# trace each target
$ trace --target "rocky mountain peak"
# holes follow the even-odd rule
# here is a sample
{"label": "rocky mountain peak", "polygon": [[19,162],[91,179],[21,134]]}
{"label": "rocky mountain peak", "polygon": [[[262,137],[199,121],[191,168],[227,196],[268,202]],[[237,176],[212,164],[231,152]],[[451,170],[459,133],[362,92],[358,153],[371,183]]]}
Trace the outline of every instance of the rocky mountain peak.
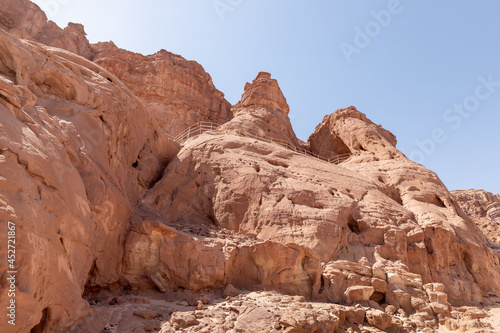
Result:
{"label": "rocky mountain peak", "polygon": [[260,106],[276,109],[288,114],[289,112],[289,107],[276,79],[272,79],[270,73],[264,72],[260,72],[255,79],[251,83],[247,83],[245,86],[243,95],[239,104],[243,107]]}
{"label": "rocky mountain peak", "polygon": [[2,1],[0,8],[0,28],[5,31],[19,38],[33,40],[37,41],[50,46],[64,49],[88,59],[93,58],[93,50],[86,36],[83,25],[75,23],[69,23],[65,29],[61,29],[57,24],[52,21],[48,20],[44,12],[35,4],[29,1],[23,0],[11,0],[7,1]]}
{"label": "rocky mountain peak", "polygon": [[308,145],[311,151],[326,157],[331,157],[336,154],[354,154],[362,156],[364,158],[391,159],[398,156],[404,155],[396,149],[397,140],[394,135],[380,125],[375,124],[353,106],[346,108],[340,109],[329,115],[325,116],[322,122],[318,125],[313,133],[308,140]]}
{"label": "rocky mountain peak", "polygon": [[[65,30],[48,20],[38,7],[26,0],[7,0],[0,7],[0,221],[14,227],[17,250],[15,288],[10,285],[0,291],[0,305],[5,311],[12,302],[9,286],[16,292],[16,327],[0,320],[0,332],[267,332],[271,331],[292,332],[436,332],[439,325],[462,331],[491,328],[480,320],[500,314],[500,197],[484,191],[449,192],[436,174],[397,151],[395,136],[352,106],[327,115],[308,140],[309,150],[324,156],[347,153],[351,157],[336,164],[310,153],[295,136],[288,115],[289,107],[277,81],[264,71],[244,87],[241,101],[232,107],[200,64],[164,50],[147,56],[118,48],[112,43],[88,44],[83,26],[71,23]],[[0,277],[6,282],[11,273],[6,262],[7,228],[1,228]],[[185,140],[169,138],[195,124],[201,129]],[[224,124],[206,129],[199,122]]]}
{"label": "rocky mountain peak", "polygon": [[237,133],[244,135],[280,140],[296,146],[301,145],[294,132],[288,115],[289,111],[289,107],[283,94],[278,84],[277,80],[271,78],[271,73],[260,72],[252,82],[246,84],[240,101],[231,108],[233,119],[220,128],[229,133]]}

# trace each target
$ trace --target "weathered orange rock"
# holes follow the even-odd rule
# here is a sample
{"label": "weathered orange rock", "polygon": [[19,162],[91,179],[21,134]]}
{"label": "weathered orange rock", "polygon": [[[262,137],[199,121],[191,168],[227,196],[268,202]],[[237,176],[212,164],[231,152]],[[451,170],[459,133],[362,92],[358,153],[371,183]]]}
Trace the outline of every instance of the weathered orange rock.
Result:
{"label": "weathered orange rock", "polygon": [[357,303],[366,302],[369,300],[373,293],[374,292],[374,288],[370,286],[354,286],[346,289],[345,294],[346,299],[349,304]]}
{"label": "weathered orange rock", "polygon": [[252,83],[247,83],[241,98],[241,101],[234,105],[231,110],[234,118],[229,122],[223,125],[219,130],[228,133],[235,133],[239,135],[254,136],[275,139],[283,141],[295,146],[301,146],[292,128],[288,115],[289,111],[289,107],[283,94],[276,80],[271,78],[271,73],[260,72]]}
{"label": "weathered orange rock", "polygon": [[[412,312],[411,296],[428,298],[422,289],[423,283],[440,282],[446,286],[446,292],[452,304],[477,303],[485,292],[499,288],[496,283],[487,278],[488,274],[500,274],[495,266],[498,259],[488,250],[481,232],[461,213],[452,196],[434,173],[407,159],[386,138],[391,136],[367,120],[355,110],[351,109],[336,116],[339,122],[349,124],[353,116],[357,131],[339,128],[338,135],[373,149],[363,151],[350,143],[353,157],[339,166],[300,155],[275,144],[223,132],[208,134],[187,141],[175,161],[169,165],[163,177],[143,200],[144,208],[156,210],[164,219],[186,224],[201,221],[261,239],[280,242],[284,244],[295,243],[314,252],[319,259],[326,263],[324,274],[325,285],[320,295],[332,301],[342,301],[345,290],[352,286],[371,286],[371,274],[387,283],[390,296],[394,304]],[[377,132],[382,143],[378,143],[368,134]],[[483,259],[477,262],[468,261],[471,256]],[[238,115],[223,127],[230,128]],[[363,124],[367,127],[366,133],[360,130]],[[383,294],[377,294],[376,299],[383,300]],[[277,108],[268,111],[284,113]],[[353,263],[363,259],[363,265]]]}
{"label": "weathered orange rock", "polygon": [[392,322],[392,317],[388,314],[384,313],[383,311],[377,310],[371,310],[366,313],[366,318],[368,323],[372,326],[377,328],[381,330],[385,330],[391,326]]}
{"label": "weathered orange rock", "polygon": [[500,252],[500,195],[495,195],[489,192],[478,190],[466,190],[464,191],[453,191],[451,192],[460,208],[463,210],[488,238],[491,241],[490,246]]}
{"label": "weathered orange rock", "polygon": [[48,45],[64,49],[84,57],[88,59],[92,59],[94,53],[85,33],[83,25],[73,23],[69,23],[65,29],[61,29],[52,21],[48,21],[46,16],[37,5],[29,1],[23,0],[10,0],[2,2],[0,9],[0,28],[14,35],[19,38],[35,40]]}
{"label": "weathered orange rock", "polygon": [[327,116],[323,119],[322,123],[317,126],[314,132],[308,139],[308,146],[314,152],[326,157],[332,157],[336,154],[359,154],[363,155],[363,152],[368,152],[380,159],[389,159],[402,156],[402,153],[395,148],[397,142],[396,138],[393,134],[372,122],[362,113],[351,107],[338,110],[332,114]]}
{"label": "weathered orange rock", "polygon": [[[351,225],[365,238],[370,234],[369,230],[382,225],[381,220],[385,220],[388,227],[384,232],[383,241],[379,238],[376,255],[386,259],[402,261],[412,273],[421,275],[423,283],[440,282],[445,285],[450,302],[459,304],[465,300],[476,303],[491,285],[491,279],[487,277],[494,269],[498,259],[489,249],[480,230],[472,223],[459,207],[455,200],[435,174],[414,162],[407,160],[395,147],[396,142],[391,134],[370,122],[361,114],[353,108],[336,111],[332,116],[328,116],[311,137],[309,143],[325,141],[335,133],[349,148],[353,156],[346,162],[342,164],[345,168],[358,172],[379,186],[380,190],[406,210],[410,215],[401,214],[400,217],[386,211],[380,215],[373,209],[361,219],[357,213]],[[367,221],[367,217],[374,213],[378,220]],[[371,201],[368,191],[363,202]],[[466,279],[468,287],[464,293],[463,283]],[[410,227],[411,221],[417,222],[416,227]],[[326,150],[316,152],[326,155]],[[384,207],[398,207],[398,205],[389,205]],[[326,133],[322,140],[320,133]],[[366,130],[362,132],[361,127],[365,126]],[[395,226],[394,221],[399,221]],[[474,257],[474,261],[469,260]]]}
{"label": "weathered orange rock", "polygon": [[149,112],[159,124],[170,136],[174,137],[188,127],[202,121],[210,121],[216,123],[226,123],[231,117],[231,104],[224,99],[224,94],[216,89],[209,74],[205,72],[202,66],[194,61],[189,61],[178,55],[162,50],[152,55],[145,56],[117,48],[112,42],[93,44],[95,54],[93,58],[94,62],[110,71],[129,87],[134,94],[141,99]]}
{"label": "weathered orange rock", "polygon": [[[241,101],[231,108],[200,65],[164,51],[146,57],[119,49],[109,42],[88,47],[82,26],[70,24],[64,31],[53,24],[31,3],[15,0],[1,7],[0,60],[0,219],[16,223],[19,244],[17,293],[19,330],[93,332],[107,330],[122,330],[251,331],[285,330],[298,332],[347,330],[350,325],[364,325],[397,331],[435,327],[437,322],[459,327],[453,320],[484,319],[473,310],[459,312],[452,306],[475,305],[500,293],[500,260],[490,228],[488,241],[475,223],[476,217],[496,224],[499,196],[468,192],[450,194],[436,174],[407,159],[396,147],[396,138],[353,107],[339,110],[325,118],[305,144],[296,138],[288,118],[289,108],[276,80],[268,73],[259,73],[256,79],[245,86]],[[166,138],[201,120],[225,123],[217,130],[190,139],[179,146]],[[283,141],[290,147],[302,147],[327,157],[347,153],[351,157],[339,166],[283,147]],[[5,287],[0,292],[0,305],[5,308],[8,300]],[[149,299],[153,289],[168,294]],[[359,303],[356,307],[322,302]],[[468,321],[462,329],[479,325]],[[0,275],[5,279],[6,269],[2,265]],[[4,242],[0,257],[5,262]],[[132,289],[141,295],[126,295]],[[7,238],[3,228],[0,237]]]}
{"label": "weathered orange rock", "polygon": [[289,107],[283,94],[276,80],[272,79],[270,73],[260,72],[254,81],[245,85],[245,91],[239,104],[239,106],[244,107],[258,106],[267,107],[274,110],[278,110],[288,114],[289,112]]}
{"label": "weathered orange rock", "polygon": [[[18,270],[16,299],[19,305],[16,329],[27,331],[40,324],[50,331],[63,330],[90,313],[89,304],[81,298],[85,286],[103,286],[116,282],[121,274],[123,243],[128,223],[132,217],[135,202],[159,176],[167,163],[177,152],[177,146],[169,141],[138,99],[120,81],[110,82],[115,77],[104,69],[79,56],[60,49],[49,48],[33,42],[19,40],[0,29],[0,93],[4,98],[0,98],[0,216],[3,221],[10,221],[16,223],[18,248],[16,265]],[[2,308],[8,301],[7,290],[3,289],[0,296]],[[6,321],[0,321],[0,331],[6,331]],[[7,266],[1,265],[0,276],[5,276]],[[2,229],[1,237],[7,240],[6,229]],[[7,253],[2,242],[2,257]]]}
{"label": "weathered orange rock", "polygon": [[224,99],[224,94],[216,89],[209,74],[196,61],[189,61],[178,55],[162,50],[152,55],[146,56],[120,49],[111,42],[90,44],[86,36],[83,25],[70,22],[66,28],[62,29],[53,22],[47,20],[46,16],[37,5],[25,0],[8,0],[0,9],[0,27],[19,38],[35,40],[47,45],[64,49],[93,61],[115,75],[120,80],[142,101],[148,111],[169,136],[174,137],[186,128],[199,122],[208,120],[218,123],[224,123],[231,118],[231,104]]}

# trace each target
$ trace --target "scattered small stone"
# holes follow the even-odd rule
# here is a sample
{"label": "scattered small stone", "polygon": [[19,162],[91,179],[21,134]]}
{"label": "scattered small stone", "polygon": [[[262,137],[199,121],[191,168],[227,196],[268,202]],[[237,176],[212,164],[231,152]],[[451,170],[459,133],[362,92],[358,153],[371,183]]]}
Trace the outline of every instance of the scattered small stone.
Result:
{"label": "scattered small stone", "polygon": [[171,321],[174,326],[174,327],[183,328],[192,326],[197,325],[200,323],[197,319],[193,313],[184,313],[176,312],[172,314],[172,316]]}
{"label": "scattered small stone", "polygon": [[406,312],[402,309],[398,309],[400,310],[397,310],[397,316],[404,318],[408,317],[407,316]]}
{"label": "scattered small stone", "polygon": [[303,303],[301,302],[306,302],[306,298],[303,296],[295,296],[291,299],[293,299],[293,301]]}
{"label": "scattered small stone", "polygon": [[137,311],[133,313],[134,315],[135,316],[140,317],[144,319],[152,319],[156,318],[156,317],[158,313],[154,311]]}
{"label": "scattered small stone", "polygon": [[229,310],[231,311],[239,314],[240,312],[240,310],[236,307],[233,306],[229,307]]}
{"label": "scattered small stone", "polygon": [[386,313],[390,315],[394,315],[396,313],[397,309],[394,305],[389,305],[385,306],[385,309],[384,309]]}
{"label": "scattered small stone", "polygon": [[223,297],[227,297],[232,296],[232,297],[237,296],[242,293],[241,292],[240,290],[235,288],[232,284],[228,284],[224,290],[224,291],[222,294]]}

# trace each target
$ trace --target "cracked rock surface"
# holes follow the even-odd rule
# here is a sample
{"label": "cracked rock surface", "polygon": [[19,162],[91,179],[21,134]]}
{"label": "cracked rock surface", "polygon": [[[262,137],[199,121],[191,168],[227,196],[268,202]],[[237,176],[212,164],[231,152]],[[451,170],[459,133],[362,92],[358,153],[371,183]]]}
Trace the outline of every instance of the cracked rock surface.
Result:
{"label": "cracked rock surface", "polygon": [[[396,137],[353,107],[338,110],[324,118],[306,143],[297,139],[288,117],[289,107],[277,81],[264,71],[244,87],[241,101],[231,107],[200,65],[164,51],[147,57],[122,50],[110,43],[90,45],[80,24],[61,29],[49,21],[36,6],[25,0],[12,0],[0,10],[0,220],[16,223],[18,277],[16,295],[19,306],[17,332],[432,332],[450,330],[494,332],[499,330],[500,265],[498,220],[499,197],[483,191],[449,191],[435,173],[408,159],[396,147]],[[169,138],[201,120],[222,123],[219,128],[179,143]],[[328,158],[347,153],[350,158],[338,165],[315,158],[314,153]],[[0,306],[7,307],[7,286],[0,288]],[[296,151],[259,137],[272,138],[301,149]],[[0,321],[0,331],[11,332],[5,321]],[[8,261],[1,243],[0,262]],[[0,276],[5,282],[7,268],[1,265]],[[1,229],[0,238],[7,239],[6,230]]]}

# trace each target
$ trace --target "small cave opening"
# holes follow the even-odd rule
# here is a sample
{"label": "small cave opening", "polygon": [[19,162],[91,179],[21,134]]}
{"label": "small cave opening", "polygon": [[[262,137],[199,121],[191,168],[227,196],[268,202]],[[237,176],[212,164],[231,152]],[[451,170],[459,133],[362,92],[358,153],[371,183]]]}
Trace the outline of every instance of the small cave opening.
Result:
{"label": "small cave opening", "polygon": [[360,221],[359,218],[355,218],[352,213],[351,213],[347,219],[347,226],[351,232],[355,233],[357,236],[368,228],[368,226],[365,221]]}
{"label": "small cave opening", "polygon": [[106,78],[108,81],[112,83],[114,81],[112,79],[108,77],[109,78]]}
{"label": "small cave opening", "polygon": [[131,165],[133,168],[137,168],[139,163],[139,161],[137,160]]}
{"label": "small cave opening", "polygon": [[90,269],[88,275],[87,281],[84,288],[83,297],[90,297],[93,293],[101,290],[102,289],[98,286],[94,284],[95,279],[99,272],[99,271],[96,264],[96,260],[94,260]]}
{"label": "small cave opening", "polygon": [[374,292],[370,298],[370,300],[371,300],[381,305],[385,303],[385,293],[379,292]]}
{"label": "small cave opening", "polygon": [[348,219],[347,225],[351,231],[352,232],[356,234],[360,234],[362,231],[360,226],[357,220],[356,220],[350,215]]}
{"label": "small cave opening", "polygon": [[435,253],[435,251],[432,238],[426,238],[425,241],[425,245],[426,251],[428,255],[434,255]]}
{"label": "small cave opening", "polygon": [[324,276],[322,274],[320,278],[321,279],[321,283],[320,288],[318,292],[320,294],[322,294],[324,290],[325,284]]}
{"label": "small cave opening", "polygon": [[390,186],[385,186],[387,187],[383,189],[383,193],[391,199],[393,200],[400,205],[404,205],[400,190],[396,186],[392,185]]}
{"label": "small cave opening", "polygon": [[395,188],[392,198],[395,201],[399,204],[403,206],[404,205],[400,190],[397,188]]}
{"label": "small cave opening", "polygon": [[433,201],[434,204],[439,207],[446,208],[446,206],[443,200],[437,195],[435,195],[435,199]]}
{"label": "small cave opening", "polygon": [[45,332],[45,328],[46,328],[49,317],[49,310],[50,309],[46,308],[42,310],[42,317],[40,321],[36,326],[31,329],[30,333],[41,333]]}
{"label": "small cave opening", "polygon": [[344,216],[344,220],[346,224],[343,227],[347,226],[352,233],[358,235],[370,229],[370,225],[365,221],[364,221],[362,216],[359,211],[360,207],[354,201],[348,209],[348,212]]}

